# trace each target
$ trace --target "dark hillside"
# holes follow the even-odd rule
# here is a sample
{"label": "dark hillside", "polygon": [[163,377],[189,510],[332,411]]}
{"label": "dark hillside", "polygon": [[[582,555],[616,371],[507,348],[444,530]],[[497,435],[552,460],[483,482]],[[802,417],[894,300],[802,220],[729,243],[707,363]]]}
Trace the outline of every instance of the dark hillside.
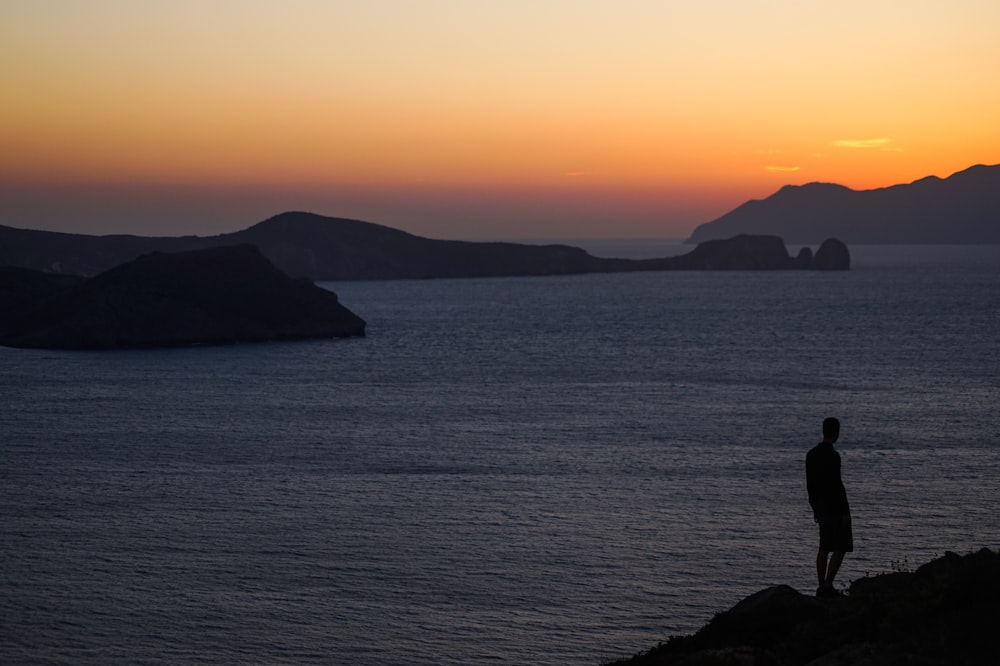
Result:
{"label": "dark hillside", "polygon": [[288,277],[267,261],[254,246],[244,245],[174,253],[151,253],[86,280],[17,269],[0,270],[0,344],[12,347],[82,349],[170,346],[313,338],[363,336],[366,322],[340,304],[336,295],[307,281]]}
{"label": "dark hillside", "polygon": [[0,225],[0,266],[16,266],[33,270],[71,275],[91,276],[150,252],[174,252],[210,246],[213,239],[190,236],[184,237],[148,237],[129,235],[95,236],[13,228]]}
{"label": "dark hillside", "polygon": [[285,213],[225,237],[230,241],[254,243],[280,268],[291,274],[326,280],[385,279],[418,279],[448,277],[471,277],[581,273],[601,270],[602,260],[591,256],[581,249],[558,245],[541,246],[511,243],[470,242],[429,239],[381,225],[354,220],[328,218],[308,213]]}
{"label": "dark hillside", "polygon": [[766,199],[749,201],[721,217],[697,227],[687,242],[694,243],[741,234],[768,234],[780,236],[792,244],[816,243],[825,238],[836,237],[849,244],[957,244],[1000,243],[1000,165],[986,166],[978,165],[944,179],[929,177],[907,184],[872,190],[856,191],[839,185],[820,183],[784,187]]}
{"label": "dark hillside", "polygon": [[[429,239],[378,224],[298,212],[283,213],[239,232],[210,237],[149,238],[134,236],[87,236],[23,230],[0,226],[0,264],[48,272],[91,276],[150,252],[176,252],[239,244],[253,245],[279,269],[292,276],[325,281],[557,275],[630,271],[679,270],[820,268],[806,261],[790,261],[780,237],[748,236],[715,242],[686,256],[648,260],[597,258],[582,249],[565,245],[538,245],[498,242],[473,242]],[[823,264],[823,268],[848,268],[850,262],[835,266]],[[722,253],[727,257],[724,262],[717,259]]]}

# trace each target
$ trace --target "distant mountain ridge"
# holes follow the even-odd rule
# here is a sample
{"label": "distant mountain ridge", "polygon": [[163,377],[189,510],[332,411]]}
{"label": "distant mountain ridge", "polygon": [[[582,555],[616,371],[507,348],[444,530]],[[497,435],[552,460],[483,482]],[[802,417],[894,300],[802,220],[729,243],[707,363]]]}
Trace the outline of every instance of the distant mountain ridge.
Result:
{"label": "distant mountain ridge", "polygon": [[629,271],[767,269],[848,269],[850,261],[847,249],[832,238],[813,256],[811,252],[790,258],[781,237],[747,235],[712,243],[681,256],[639,260],[594,257],[581,248],[564,245],[534,245],[513,243],[456,241],[430,239],[378,224],[298,212],[283,213],[238,232],[209,237],[90,236],[18,229],[0,225],[0,265],[53,273],[92,276],[151,252],[178,252],[242,244],[255,245],[270,262],[290,276],[322,281],[554,275]]}
{"label": "distant mountain ridge", "polygon": [[1000,165],[976,165],[943,179],[932,176],[911,183],[870,190],[854,190],[837,184],[817,183],[784,187],[766,199],[749,201],[717,219],[698,226],[686,242],[695,243],[742,234],[764,234],[781,236],[789,244],[814,243],[833,236],[849,244],[1000,244]]}

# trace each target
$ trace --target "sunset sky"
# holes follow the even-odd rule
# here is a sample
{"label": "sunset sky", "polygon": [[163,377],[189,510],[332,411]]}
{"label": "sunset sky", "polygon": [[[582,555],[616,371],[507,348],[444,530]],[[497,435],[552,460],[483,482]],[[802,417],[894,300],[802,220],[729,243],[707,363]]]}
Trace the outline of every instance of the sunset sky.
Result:
{"label": "sunset sky", "polygon": [[865,190],[1000,162],[1000,5],[997,0],[607,0],[170,0],[0,0],[0,225],[87,233],[212,234],[241,229],[287,209],[363,219],[442,239],[677,237],[753,198],[764,198],[784,185],[826,180]]}

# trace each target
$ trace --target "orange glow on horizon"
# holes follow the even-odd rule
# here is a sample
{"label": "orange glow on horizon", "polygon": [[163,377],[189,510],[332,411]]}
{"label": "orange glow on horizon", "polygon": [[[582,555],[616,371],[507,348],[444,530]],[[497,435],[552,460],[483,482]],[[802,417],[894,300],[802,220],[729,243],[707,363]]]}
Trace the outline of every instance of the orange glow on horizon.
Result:
{"label": "orange glow on horizon", "polygon": [[[12,0],[0,8],[0,181],[5,184],[111,183],[228,190],[250,187],[285,192],[377,192],[443,211],[464,206],[469,217],[494,200],[517,195],[563,230],[579,211],[572,201],[620,201],[622,210],[643,210],[635,231],[654,225],[654,204],[672,229],[704,222],[749,198],[763,198],[785,185],[824,180],[864,190],[954,173],[975,163],[1000,163],[1000,48],[991,28],[1000,23],[1000,4],[983,0],[959,0],[946,6],[924,0],[909,4],[903,16],[893,3],[849,1],[832,8],[718,0],[688,8],[646,0],[496,4],[445,0],[423,5],[377,0],[350,8],[303,0],[290,9],[280,3],[196,5],[186,1],[156,7],[68,2],[56,9],[24,0]],[[333,196],[323,213],[342,214]],[[344,206],[365,215],[365,205]]]}

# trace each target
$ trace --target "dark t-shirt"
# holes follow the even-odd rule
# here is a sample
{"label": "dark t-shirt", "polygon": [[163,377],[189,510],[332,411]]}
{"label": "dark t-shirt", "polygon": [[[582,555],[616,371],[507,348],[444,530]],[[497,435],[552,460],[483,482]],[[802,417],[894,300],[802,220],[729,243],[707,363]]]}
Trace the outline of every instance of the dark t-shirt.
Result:
{"label": "dark t-shirt", "polygon": [[821,443],[808,452],[806,459],[807,488],[810,504],[817,519],[841,515],[850,513],[846,492],[841,479],[841,457],[831,444]]}

